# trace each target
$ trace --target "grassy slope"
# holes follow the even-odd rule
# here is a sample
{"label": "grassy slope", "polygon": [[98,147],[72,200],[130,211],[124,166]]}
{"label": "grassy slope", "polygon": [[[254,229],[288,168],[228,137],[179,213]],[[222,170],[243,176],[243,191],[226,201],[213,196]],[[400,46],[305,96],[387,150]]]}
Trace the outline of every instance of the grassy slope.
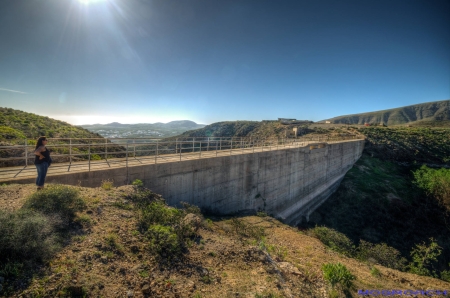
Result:
{"label": "grassy slope", "polygon": [[[129,186],[107,190],[100,188],[79,188],[80,192],[87,202],[87,209],[78,214],[78,221],[85,225],[73,225],[70,231],[70,240],[56,256],[44,267],[35,266],[17,279],[9,279],[3,284],[8,293],[2,296],[29,295],[33,297],[70,297],[70,293],[84,293],[88,297],[125,297],[130,293],[135,297],[287,297],[324,297],[330,289],[323,279],[321,268],[322,264],[341,262],[357,277],[350,295],[357,298],[357,289],[448,289],[450,284],[436,279],[404,273],[378,266],[381,276],[375,276],[370,273],[372,266],[348,258],[328,249],[318,240],[304,234],[269,217],[241,217],[242,228],[236,230],[230,219],[216,219],[198,230],[198,238],[193,241],[181,262],[170,264],[159,263],[149,251],[147,239],[138,232],[138,208],[125,198],[134,191]],[[30,186],[10,185],[1,188],[10,195],[1,197],[0,208],[19,209],[25,200],[24,194],[30,192]],[[245,235],[255,226],[262,227],[266,236],[264,242],[274,263],[269,261],[254,238]],[[288,262],[293,269],[285,270],[287,264],[278,262]],[[109,239],[115,238],[113,248]]]}
{"label": "grassy slope", "polygon": [[51,138],[100,138],[100,135],[92,133],[85,129],[73,126],[65,122],[34,114],[8,108],[0,108],[0,139],[27,138],[36,139],[40,136],[44,135]]}
{"label": "grassy slope", "polygon": [[396,125],[425,121],[430,124],[450,120],[450,100],[432,102],[414,105],[392,109],[372,112],[341,116],[329,119],[327,119],[333,123],[356,124],[372,123],[375,124],[384,123],[388,125]]}

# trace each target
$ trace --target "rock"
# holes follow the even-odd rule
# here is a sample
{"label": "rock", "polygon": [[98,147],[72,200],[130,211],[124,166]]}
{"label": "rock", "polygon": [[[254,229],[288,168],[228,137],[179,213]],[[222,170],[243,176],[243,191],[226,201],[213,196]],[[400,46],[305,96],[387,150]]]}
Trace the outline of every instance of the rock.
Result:
{"label": "rock", "polygon": [[133,253],[135,253],[139,252],[139,247],[136,245],[132,245],[130,248]]}
{"label": "rock", "polygon": [[72,285],[67,288],[67,290],[71,295],[71,297],[77,296],[82,297],[83,295],[83,290],[82,286],[76,285]]}
{"label": "rock", "polygon": [[195,283],[192,281],[187,281],[185,285],[185,289],[190,292],[193,292],[195,288]]}
{"label": "rock", "polygon": [[127,297],[134,297],[134,291],[130,290],[131,291],[127,291]]}
{"label": "rock", "polygon": [[190,213],[186,215],[182,221],[182,224],[186,226],[190,226],[191,228],[194,233],[198,231],[198,230],[201,225],[202,221],[200,217],[194,214]]}
{"label": "rock", "polygon": [[141,290],[143,294],[147,294],[147,295],[151,294],[151,289],[149,285],[150,284],[144,284],[146,285],[142,286]]}
{"label": "rock", "polygon": [[108,258],[106,256],[102,256],[101,258],[101,262],[105,264],[108,263]]}
{"label": "rock", "polygon": [[283,273],[286,274],[302,275],[300,271],[294,266],[291,263],[287,262],[281,262],[277,263],[278,266]]}

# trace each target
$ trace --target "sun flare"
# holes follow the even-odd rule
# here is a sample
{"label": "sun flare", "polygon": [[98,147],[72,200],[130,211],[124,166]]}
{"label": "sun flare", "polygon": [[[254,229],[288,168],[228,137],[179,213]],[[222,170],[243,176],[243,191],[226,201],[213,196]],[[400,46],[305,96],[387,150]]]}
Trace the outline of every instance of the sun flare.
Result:
{"label": "sun flare", "polygon": [[107,0],[78,0],[79,3],[86,5],[93,4],[99,2],[103,2]]}

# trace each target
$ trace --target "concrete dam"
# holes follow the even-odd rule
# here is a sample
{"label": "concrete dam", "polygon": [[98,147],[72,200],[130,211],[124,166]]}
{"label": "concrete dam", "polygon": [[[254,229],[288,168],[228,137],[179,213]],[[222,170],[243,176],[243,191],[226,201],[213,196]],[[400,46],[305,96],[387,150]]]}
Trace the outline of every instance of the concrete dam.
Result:
{"label": "concrete dam", "polygon": [[170,205],[178,205],[180,200],[217,214],[253,213],[257,211],[262,211],[289,224],[295,225],[301,222],[303,216],[309,220],[309,215],[329,197],[338,187],[345,174],[361,156],[364,145],[364,140],[354,140],[328,144],[324,143],[303,147],[282,149],[273,151],[260,152],[188,161],[176,163],[159,164],[131,174],[133,178],[143,179],[145,186],[153,191],[162,195]]}
{"label": "concrete dam", "polygon": [[[267,151],[251,150],[243,150],[238,152],[218,151],[209,155],[200,151],[201,158],[179,158],[174,153],[174,159],[170,160],[169,155],[162,161],[149,164],[131,164],[127,163],[127,167],[120,167],[74,172],[56,173],[47,177],[48,183],[60,183],[93,187],[98,187],[104,179],[112,179],[115,186],[125,185],[136,179],[142,180],[145,186],[154,192],[161,194],[169,205],[180,206],[180,202],[186,202],[199,207],[203,210],[222,215],[237,214],[249,214],[262,211],[291,225],[296,225],[306,218],[334,192],[347,172],[360,157],[364,147],[364,139],[356,139],[330,142],[319,142],[278,148]],[[25,178],[3,179],[3,182],[16,183],[33,183],[35,178]]]}

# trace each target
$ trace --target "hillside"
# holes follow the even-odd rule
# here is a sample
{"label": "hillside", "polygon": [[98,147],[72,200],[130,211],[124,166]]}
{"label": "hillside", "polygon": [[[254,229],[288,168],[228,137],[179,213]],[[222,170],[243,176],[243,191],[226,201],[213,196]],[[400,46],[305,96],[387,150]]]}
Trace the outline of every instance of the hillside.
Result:
{"label": "hillside", "polygon": [[8,108],[0,107],[0,139],[12,139],[23,138],[36,139],[40,136],[44,135],[50,138],[101,138],[101,136],[79,127],[73,126],[65,122],[34,114]]}
{"label": "hillside", "polygon": [[331,121],[331,123],[342,124],[357,124],[362,125],[366,123],[375,124],[398,125],[408,124],[415,125],[441,126],[450,124],[450,100],[446,100],[442,101],[430,102],[385,110],[358,114],[340,116],[325,120],[323,121]]}
{"label": "hillside", "polygon": [[[14,220],[14,214],[21,214],[19,231],[31,222],[42,229],[29,229],[29,237],[36,233],[42,236],[35,241],[17,235],[16,241],[24,241],[16,253],[22,252],[21,261],[5,260],[8,238],[3,238],[0,244],[0,297],[162,297],[229,298],[233,297],[266,298],[297,297],[359,297],[358,290],[406,289],[419,290],[432,289],[445,290],[450,288],[450,284],[441,280],[402,272],[368,262],[346,257],[324,245],[317,239],[264,215],[235,218],[206,218],[190,205],[182,210],[165,207],[159,203],[160,196],[142,189],[130,186],[115,188],[105,182],[102,187],[90,188],[57,186],[35,194],[32,185],[16,185],[0,186],[0,223]],[[65,226],[60,224],[56,226],[61,239],[48,237],[48,229],[53,223],[35,214],[26,215],[30,199],[37,210],[50,210],[49,218],[54,218],[61,212],[76,209],[71,223]],[[323,265],[339,263],[344,265],[354,278],[348,288],[343,286],[342,274],[333,288],[324,274]],[[50,209],[45,205],[57,200],[60,193],[65,193],[64,201],[77,202]],[[55,241],[61,244],[49,252],[43,262],[36,258]],[[168,238],[180,225],[188,228],[179,236]],[[26,251],[28,245],[34,245],[32,253]],[[14,225],[8,225],[8,232],[13,233]],[[8,212],[13,215],[4,216]]]}
{"label": "hillside", "polygon": [[81,125],[81,127],[93,132],[109,138],[118,137],[126,138],[133,137],[168,137],[178,135],[187,131],[204,127],[205,125],[196,123],[189,120],[181,120],[177,121],[173,121],[166,123],[153,123],[127,124],[123,124],[116,122],[105,124]]}
{"label": "hillside", "polygon": [[[226,121],[222,122],[219,122],[208,125],[202,128],[187,132],[172,138],[203,137],[248,137],[264,139],[265,138],[284,138],[287,131],[292,131],[293,127],[298,128],[298,136],[309,134],[311,136],[320,134],[321,135],[327,134],[331,136],[335,134],[333,130],[325,129],[319,125],[315,125],[311,123],[303,124],[288,124],[290,125],[283,124],[278,121]],[[341,131],[340,134],[347,134],[347,131]]]}

